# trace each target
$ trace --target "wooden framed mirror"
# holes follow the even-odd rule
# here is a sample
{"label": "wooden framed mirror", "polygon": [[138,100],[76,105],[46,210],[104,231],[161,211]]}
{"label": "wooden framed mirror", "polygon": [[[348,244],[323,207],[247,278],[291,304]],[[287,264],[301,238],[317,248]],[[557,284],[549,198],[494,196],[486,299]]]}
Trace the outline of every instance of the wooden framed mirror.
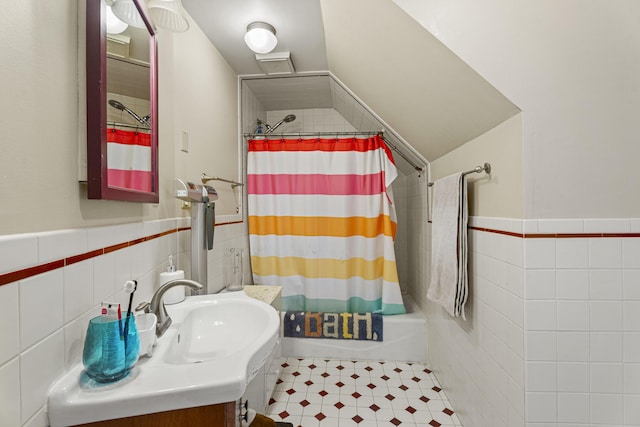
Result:
{"label": "wooden framed mirror", "polygon": [[155,30],[146,14],[141,0],[126,0],[136,15],[140,29],[130,25],[124,32],[115,35],[107,33],[107,14],[114,0],[87,0],[86,13],[87,171],[88,198],[153,203],[159,202],[157,76],[157,43]]}

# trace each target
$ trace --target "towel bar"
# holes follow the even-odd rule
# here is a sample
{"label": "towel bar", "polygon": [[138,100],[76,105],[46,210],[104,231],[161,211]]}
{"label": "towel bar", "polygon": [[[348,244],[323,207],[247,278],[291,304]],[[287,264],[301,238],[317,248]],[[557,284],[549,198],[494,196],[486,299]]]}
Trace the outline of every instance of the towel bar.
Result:
{"label": "towel bar", "polygon": [[243,183],[218,177],[213,177],[207,176],[204,172],[201,177],[201,180],[203,184],[207,183],[208,181],[215,180],[230,183],[232,189],[239,186],[244,186],[244,183]]}
{"label": "towel bar", "polygon": [[[477,166],[473,169],[462,173],[463,176],[466,175],[473,173],[480,173],[484,171],[488,174],[492,173],[491,172],[491,165],[488,163],[484,163],[484,165],[482,166]],[[429,181],[428,186],[430,187],[434,185],[434,183]]]}

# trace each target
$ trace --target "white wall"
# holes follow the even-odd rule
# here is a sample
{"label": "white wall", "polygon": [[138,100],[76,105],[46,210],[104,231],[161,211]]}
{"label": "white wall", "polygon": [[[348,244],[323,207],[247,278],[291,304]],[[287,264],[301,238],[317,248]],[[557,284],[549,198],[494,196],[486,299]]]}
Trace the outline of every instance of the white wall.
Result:
{"label": "white wall", "polygon": [[0,196],[2,203],[0,210],[0,234],[67,228],[75,226],[158,218],[162,216],[159,206],[86,200],[86,189],[77,183],[77,164],[79,116],[79,103],[85,100],[78,100],[78,2],[71,0],[43,3],[32,1],[8,3],[0,19],[0,51],[3,57],[0,73],[2,92],[0,99],[0,132],[2,139],[0,146]]}
{"label": "white wall", "polygon": [[450,2],[445,0],[393,0],[522,110],[524,131],[525,218],[595,218],[636,217],[640,209],[640,198],[634,196],[638,180],[636,159],[640,158],[640,119],[640,27],[637,22],[640,6],[636,0],[570,0],[559,2],[552,0],[526,0],[515,2],[500,0]]}
{"label": "white wall", "polygon": [[[0,99],[0,131],[2,138],[0,145],[0,234],[7,234],[121,223],[174,217],[183,214],[172,194],[172,182],[177,173],[189,179],[197,179],[202,171],[236,179],[239,175],[237,148],[237,85],[234,72],[194,24],[188,32],[176,35],[161,31],[159,35],[159,134],[160,204],[148,204],[87,200],[85,187],[78,183],[78,144],[86,139],[78,129],[84,126],[84,75],[78,75],[85,57],[78,54],[78,44],[84,45],[84,24],[83,3],[71,0],[45,3],[26,1],[7,4],[0,20],[0,52],[3,57],[0,73],[3,95]],[[191,133],[191,152],[187,155],[175,149],[176,133],[184,129]],[[218,213],[235,212],[235,200],[224,193],[227,187],[220,187],[222,193]]]}
{"label": "white wall", "polygon": [[518,114],[487,132],[455,150],[431,162],[430,167],[432,181],[457,172],[470,170],[488,161],[492,167],[491,175],[484,173],[467,175],[469,215],[494,217],[523,218],[524,213],[523,190],[522,133],[522,116]]}
{"label": "white wall", "polygon": [[[200,177],[202,173],[227,179],[241,181],[238,139],[238,89],[237,76],[233,70],[190,17],[190,31],[173,35],[173,51],[171,57],[171,82],[173,86],[173,99],[171,111],[174,127],[172,132],[167,131],[165,142],[168,149],[175,145],[176,177],[200,183]],[[232,215],[236,213],[236,198],[229,184],[216,181],[208,182],[218,191],[219,199],[216,203],[216,215]],[[188,154],[180,150],[183,131],[188,132],[189,148]]]}

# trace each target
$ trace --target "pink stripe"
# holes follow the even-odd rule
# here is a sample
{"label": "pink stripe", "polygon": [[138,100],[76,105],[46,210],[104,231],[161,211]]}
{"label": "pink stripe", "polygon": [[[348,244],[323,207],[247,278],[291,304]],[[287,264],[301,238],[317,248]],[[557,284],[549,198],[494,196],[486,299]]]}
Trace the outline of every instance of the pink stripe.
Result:
{"label": "pink stripe", "polygon": [[130,170],[108,169],[108,183],[109,187],[116,187],[148,192],[152,190],[152,175],[150,171]]}
{"label": "pink stripe", "polygon": [[248,174],[248,194],[301,194],[346,195],[371,195],[385,193],[386,189],[384,185],[384,171],[374,174],[363,175],[347,174],[342,175],[300,174]]}

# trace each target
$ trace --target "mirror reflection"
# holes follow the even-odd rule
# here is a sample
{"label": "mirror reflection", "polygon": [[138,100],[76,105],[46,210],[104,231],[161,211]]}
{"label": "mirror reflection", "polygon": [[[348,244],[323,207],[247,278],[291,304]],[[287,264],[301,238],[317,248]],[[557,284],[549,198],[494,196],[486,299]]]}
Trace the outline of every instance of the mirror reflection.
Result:
{"label": "mirror reflection", "polygon": [[[128,189],[147,192],[152,191],[151,160],[151,129],[150,98],[149,36],[146,31],[129,26],[125,31],[119,34],[107,34],[107,103],[106,107],[107,117],[107,164],[108,172],[107,181],[109,187]],[[141,45],[147,49],[140,49]]]}
{"label": "mirror reflection", "polygon": [[[158,201],[157,156],[157,125],[155,117],[156,82],[155,55],[156,49],[154,33],[142,17],[136,0],[89,0],[87,8],[87,68],[88,154],[89,198],[150,202]],[[90,41],[99,47],[100,54],[95,50],[89,50]],[[92,36],[99,34],[99,45]],[[100,19],[92,20],[97,15]]]}

